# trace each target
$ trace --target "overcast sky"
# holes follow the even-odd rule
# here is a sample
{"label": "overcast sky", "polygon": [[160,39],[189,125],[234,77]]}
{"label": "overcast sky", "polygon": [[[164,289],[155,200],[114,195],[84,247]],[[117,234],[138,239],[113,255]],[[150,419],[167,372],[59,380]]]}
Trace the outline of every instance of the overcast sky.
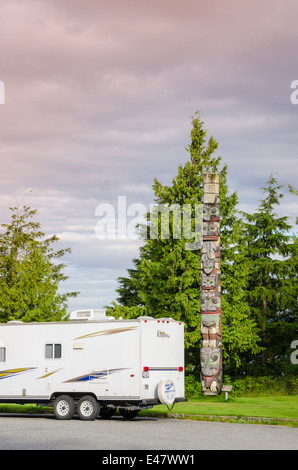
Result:
{"label": "overcast sky", "polygon": [[[0,201],[0,223],[7,223],[10,217],[8,207],[21,200],[31,187],[34,191],[26,195],[24,202],[38,210],[43,229],[49,235],[55,233],[60,237],[62,247],[72,247],[72,254],[65,257],[69,280],[63,284],[63,290],[77,290],[81,292],[77,299],[70,302],[70,310],[78,308],[101,308],[116,298],[117,277],[125,273],[138,253],[139,240],[97,239],[95,230],[99,217],[96,208],[105,202],[117,210],[118,196],[126,196],[127,207],[137,203],[147,207],[153,202],[152,184],[154,176],[167,185],[176,174],[179,163],[184,164],[189,157],[185,149],[190,140],[191,118],[198,109],[208,131],[219,143],[218,154],[228,166],[230,191],[238,191],[241,209],[254,211],[262,195],[261,188],[273,172],[285,189],[288,182],[297,188],[298,106],[291,101],[291,83],[298,78],[298,0],[0,0],[0,80],[5,84],[5,104],[0,105],[1,144]],[[294,197],[285,197],[281,209],[282,215],[297,216],[297,203]]]}

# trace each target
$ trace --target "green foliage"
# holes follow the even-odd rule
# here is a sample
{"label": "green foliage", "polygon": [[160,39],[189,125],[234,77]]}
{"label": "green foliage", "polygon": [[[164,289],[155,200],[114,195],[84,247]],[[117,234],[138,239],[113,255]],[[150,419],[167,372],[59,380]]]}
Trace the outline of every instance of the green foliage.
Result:
{"label": "green foliage", "polygon": [[[281,187],[272,175],[263,190],[266,195],[253,215],[237,210],[238,200],[237,193],[230,193],[228,186],[228,169],[215,154],[218,144],[212,136],[207,142],[207,133],[199,116],[192,119],[191,144],[186,148],[190,159],[183,165],[179,165],[177,174],[169,185],[164,185],[155,178],[153,184],[156,204],[169,206],[190,204],[193,214],[195,205],[202,203],[204,173],[218,173],[220,183],[220,216],[222,319],[223,357],[225,371],[234,376],[238,374],[258,375],[277,374],[295,374],[296,370],[290,359],[292,341],[297,338],[297,307],[298,287],[297,282],[298,240],[287,217],[279,217],[274,210],[283,196]],[[170,213],[170,229],[168,238],[150,236],[152,225],[151,214],[147,214],[147,225],[139,230],[144,239],[139,258],[134,260],[134,269],[128,270],[128,277],[119,278],[118,301],[110,307],[110,313],[128,318],[143,314],[155,317],[171,317],[185,323],[186,373],[199,373],[200,360],[199,356],[201,336],[200,329],[200,250],[186,250],[187,235],[183,231],[180,239],[174,236],[174,220]],[[297,190],[289,185],[289,192],[296,196]]]}
{"label": "green foliage", "polygon": [[201,388],[201,382],[194,375],[190,374],[190,375],[185,376],[185,394],[186,398],[203,396]]}
{"label": "green foliage", "polygon": [[[158,205],[179,206],[190,205],[194,214],[196,204],[202,204],[204,173],[218,173],[220,181],[221,219],[221,250],[223,302],[223,349],[224,359],[238,366],[240,361],[239,353],[246,351],[255,352],[259,350],[257,343],[258,339],[256,323],[250,319],[250,308],[245,299],[246,278],[243,274],[247,273],[249,268],[239,248],[242,242],[242,223],[237,213],[238,197],[236,193],[230,194],[227,183],[227,165],[221,165],[221,157],[213,156],[219,145],[212,136],[206,140],[207,132],[199,116],[192,119],[191,142],[186,149],[190,157],[184,166],[179,165],[177,174],[170,185],[164,185],[155,178],[153,185],[155,201]],[[183,230],[180,238],[175,238],[173,219],[170,218],[170,231],[168,239],[150,237],[151,214],[147,214],[147,226],[140,228],[140,233],[144,235],[145,241],[140,250],[140,258],[134,261],[135,268],[129,271],[129,277],[119,279],[118,300],[123,307],[130,308],[127,312],[131,316],[132,308],[143,307],[148,315],[155,317],[170,317],[185,322],[186,372],[198,371],[200,366],[199,354],[201,337],[200,328],[200,272],[201,254],[199,249],[193,250],[186,249],[186,242],[190,241]],[[114,304],[113,307],[117,313],[120,307]]]}
{"label": "green foliage", "polygon": [[10,208],[12,215],[10,224],[1,224],[3,231],[0,236],[0,321],[20,320],[25,322],[34,321],[55,321],[63,319],[67,313],[67,301],[69,297],[74,297],[78,293],[59,294],[59,283],[67,278],[62,271],[65,265],[57,262],[69,249],[54,251],[51,245],[59,240],[56,235],[46,239],[40,227],[40,223],[34,221],[33,219],[37,212],[26,206],[22,207],[18,206]]}
{"label": "green foliage", "polygon": [[[272,376],[264,376],[256,377],[252,376],[238,377],[231,377],[225,374],[224,377],[224,384],[232,385],[232,390],[229,394],[229,397],[236,397],[270,395],[298,395],[298,379],[296,375],[278,376],[280,377]],[[194,397],[203,397],[201,390],[200,381],[197,377],[192,374],[185,376],[185,396],[189,398]]]}
{"label": "green foliage", "polygon": [[106,309],[106,314],[109,316],[113,316],[117,319],[121,318],[130,319],[138,318],[140,316],[147,316],[147,312],[145,307],[141,306],[126,306],[120,305],[115,302],[112,302],[111,306],[107,306]]}
{"label": "green foliage", "polygon": [[257,372],[274,371],[278,373],[294,372],[294,366],[290,364],[289,357],[291,353],[290,346],[297,333],[298,321],[297,315],[298,307],[297,303],[298,291],[297,273],[298,269],[298,249],[297,237],[291,232],[293,228],[288,222],[288,217],[280,217],[275,213],[275,208],[283,197],[282,188],[271,175],[264,190],[265,196],[255,213],[251,214],[243,213],[246,222],[244,226],[246,241],[245,255],[249,261],[249,270],[247,274],[247,300],[251,309],[251,316],[257,324],[260,331],[260,338],[261,352],[254,357],[246,356],[247,371],[251,372],[252,368]]}
{"label": "green foliage", "polygon": [[277,377],[271,376],[266,376],[254,377],[250,376],[231,379],[229,377],[225,377],[225,382],[234,385],[230,396],[268,395],[294,395],[298,393],[298,381],[297,376],[291,375]]}

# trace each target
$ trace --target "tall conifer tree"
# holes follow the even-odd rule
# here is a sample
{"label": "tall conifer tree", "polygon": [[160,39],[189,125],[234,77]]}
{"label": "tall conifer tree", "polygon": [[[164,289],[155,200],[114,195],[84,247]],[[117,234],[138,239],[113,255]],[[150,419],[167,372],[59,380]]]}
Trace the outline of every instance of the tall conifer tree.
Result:
{"label": "tall conifer tree", "polygon": [[[250,310],[244,296],[247,271],[246,261],[238,247],[241,242],[241,222],[237,215],[238,198],[236,193],[229,194],[227,182],[227,165],[221,165],[221,157],[214,156],[219,144],[211,136],[206,144],[207,132],[204,127],[199,115],[192,119],[191,142],[186,149],[190,157],[184,166],[179,165],[177,176],[173,178],[171,185],[164,185],[155,178],[153,185],[155,201],[158,205],[181,205],[189,204],[194,208],[196,204],[202,204],[204,173],[218,173],[220,177],[222,274],[223,301],[222,305],[223,327],[223,346],[224,362],[240,365],[239,354],[244,351],[256,352],[258,338],[255,323],[249,319]],[[155,317],[171,317],[185,322],[186,365],[188,371],[198,371],[200,363],[199,352],[201,335],[200,330],[200,250],[187,250],[185,245],[188,241],[183,235],[176,240],[171,233],[168,239],[146,238],[140,250],[140,257],[135,262],[135,269],[130,270],[128,278],[120,277],[119,298],[120,305],[114,304],[113,311],[114,315],[131,316],[140,313],[140,308],[148,315]],[[131,293],[136,293],[137,305],[133,301]]]}
{"label": "tall conifer tree", "polygon": [[289,359],[291,351],[290,346],[297,332],[298,322],[297,314],[298,282],[297,276],[298,268],[298,250],[297,237],[291,232],[293,228],[288,221],[288,217],[279,217],[275,211],[283,196],[282,188],[272,174],[263,190],[265,195],[254,214],[242,213],[246,221],[245,228],[247,243],[247,256],[250,261],[250,268],[248,274],[248,281],[247,299],[251,308],[251,314],[260,329],[260,334],[262,350],[258,355],[247,360],[248,367],[253,367],[255,373],[278,372],[286,372],[290,367]]}
{"label": "tall conifer tree", "polygon": [[56,235],[46,239],[39,222],[33,221],[37,211],[29,207],[17,205],[11,208],[12,214],[10,223],[1,225],[3,230],[0,236],[0,322],[5,322],[11,320],[20,320],[25,322],[34,321],[56,321],[61,320],[67,315],[67,302],[70,297],[74,297],[78,294],[75,292],[63,294],[59,291],[59,284],[67,278],[63,272],[65,265],[56,261],[71,249],[62,249],[55,251],[51,246],[59,240]]}

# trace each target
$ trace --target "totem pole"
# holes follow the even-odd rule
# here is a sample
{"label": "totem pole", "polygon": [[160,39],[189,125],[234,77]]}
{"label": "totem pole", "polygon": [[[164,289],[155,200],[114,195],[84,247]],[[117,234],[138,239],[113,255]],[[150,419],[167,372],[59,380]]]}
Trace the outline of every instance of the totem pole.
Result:
{"label": "totem pole", "polygon": [[200,351],[202,392],[206,395],[216,395],[221,392],[222,384],[222,331],[221,308],[220,264],[220,216],[219,193],[219,176],[216,174],[205,174],[204,179],[203,216],[203,233],[201,253],[201,305],[200,309],[201,317],[202,346]]}

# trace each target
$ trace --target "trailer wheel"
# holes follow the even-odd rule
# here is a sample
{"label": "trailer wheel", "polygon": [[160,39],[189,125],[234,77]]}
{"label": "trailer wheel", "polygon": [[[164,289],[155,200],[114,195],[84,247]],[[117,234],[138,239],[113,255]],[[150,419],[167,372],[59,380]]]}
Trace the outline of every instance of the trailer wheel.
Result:
{"label": "trailer wheel", "polygon": [[71,419],[74,415],[75,411],[75,403],[71,396],[66,395],[62,395],[58,397],[55,400],[53,405],[54,413],[57,419],[63,420],[67,420]]}
{"label": "trailer wheel", "polygon": [[80,419],[82,420],[89,421],[93,420],[98,417],[99,413],[99,405],[95,398],[92,396],[83,396],[79,401],[77,404],[77,413]]}
{"label": "trailer wheel", "polygon": [[122,417],[126,419],[132,419],[136,417],[138,415],[139,411],[140,410],[132,410],[123,408],[119,408],[119,412]]}

